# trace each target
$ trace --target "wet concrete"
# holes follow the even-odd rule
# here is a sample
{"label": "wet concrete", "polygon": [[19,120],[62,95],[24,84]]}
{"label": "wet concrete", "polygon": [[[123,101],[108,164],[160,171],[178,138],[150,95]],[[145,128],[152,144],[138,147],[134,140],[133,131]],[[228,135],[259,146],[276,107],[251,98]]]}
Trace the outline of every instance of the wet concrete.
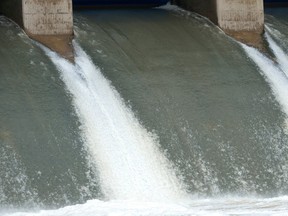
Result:
{"label": "wet concrete", "polygon": [[52,50],[56,52],[61,56],[73,63],[74,63],[74,53],[72,44],[73,36],[71,35],[27,35],[31,38],[39,42]]}
{"label": "wet concrete", "polygon": [[267,52],[267,48],[264,41],[263,37],[263,33],[258,32],[246,31],[225,31],[226,34],[232,37],[238,41],[250,46],[254,47],[261,51],[265,53]]}

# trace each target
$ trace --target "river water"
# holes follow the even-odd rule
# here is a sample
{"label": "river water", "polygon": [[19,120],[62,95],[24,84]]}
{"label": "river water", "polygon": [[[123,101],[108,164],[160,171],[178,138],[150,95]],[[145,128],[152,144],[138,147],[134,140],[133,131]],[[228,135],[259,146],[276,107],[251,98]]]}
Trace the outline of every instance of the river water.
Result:
{"label": "river water", "polygon": [[265,37],[274,57],[270,58],[249,47],[240,44],[227,36],[207,20],[197,15],[171,7],[155,9],[75,11],[75,66],[32,41],[14,24],[4,17],[0,17],[0,165],[0,215],[191,215],[288,215],[288,101],[285,97],[288,93],[287,22],[284,9],[267,11]]}

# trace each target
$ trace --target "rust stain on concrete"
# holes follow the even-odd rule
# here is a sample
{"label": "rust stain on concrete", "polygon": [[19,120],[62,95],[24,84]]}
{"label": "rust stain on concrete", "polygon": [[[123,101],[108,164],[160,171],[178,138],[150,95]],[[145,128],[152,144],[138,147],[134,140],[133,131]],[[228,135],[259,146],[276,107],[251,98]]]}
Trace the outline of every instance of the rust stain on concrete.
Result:
{"label": "rust stain on concrete", "polygon": [[29,37],[39,42],[49,48],[53,51],[57,52],[60,55],[71,62],[72,63],[74,63],[74,50],[72,44],[73,36],[71,35],[34,35],[30,34]]}
{"label": "rust stain on concrete", "polygon": [[263,38],[263,32],[253,31],[225,31],[226,34],[234,38],[238,41],[243,43],[247,45],[255,48],[261,51],[261,52],[268,53],[267,48]]}

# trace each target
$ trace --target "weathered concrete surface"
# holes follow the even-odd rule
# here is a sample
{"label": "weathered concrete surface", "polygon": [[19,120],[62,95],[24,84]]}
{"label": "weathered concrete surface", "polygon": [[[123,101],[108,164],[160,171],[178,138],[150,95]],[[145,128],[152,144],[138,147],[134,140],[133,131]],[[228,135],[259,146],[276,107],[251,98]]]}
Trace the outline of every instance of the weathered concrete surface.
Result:
{"label": "weathered concrete surface", "polygon": [[45,45],[51,49],[57,52],[68,60],[73,61],[74,57],[72,44],[73,26],[73,21],[72,0],[23,0],[23,18],[24,30],[31,38],[36,40]]}
{"label": "weathered concrete surface", "polygon": [[263,0],[217,0],[217,9],[218,25],[225,31],[250,31],[262,33],[264,26],[264,13]]}
{"label": "weathered concrete surface", "polygon": [[263,41],[262,34],[264,31],[264,8],[262,0],[217,0],[217,8],[218,24],[220,28],[224,30],[225,33],[233,37],[239,41],[244,43],[250,46],[253,46],[266,53],[265,45]]}
{"label": "weathered concrete surface", "polygon": [[263,0],[199,0],[173,0],[172,3],[176,4],[185,9],[197,12],[198,13],[209,18],[213,22],[217,25],[227,34],[248,45],[253,46],[262,50],[264,49],[264,45],[263,40],[261,36],[264,30],[264,13]]}
{"label": "weathered concrete surface", "polygon": [[11,18],[15,21],[22,27],[29,37],[45,45],[51,49],[57,52],[64,57],[73,62],[73,50],[71,42],[73,38],[73,21],[72,0],[1,0],[1,7],[4,15]]}
{"label": "weathered concrete surface", "polygon": [[23,19],[24,27],[25,31],[35,35],[57,35],[72,34],[73,32],[72,4],[72,0],[23,0]]}

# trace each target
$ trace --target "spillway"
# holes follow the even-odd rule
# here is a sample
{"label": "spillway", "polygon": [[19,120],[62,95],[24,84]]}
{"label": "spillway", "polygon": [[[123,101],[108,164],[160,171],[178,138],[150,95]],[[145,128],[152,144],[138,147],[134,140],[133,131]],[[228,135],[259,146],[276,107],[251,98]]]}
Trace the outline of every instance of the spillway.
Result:
{"label": "spillway", "polygon": [[286,96],[288,93],[288,76],[287,65],[288,61],[287,56],[281,48],[275,42],[268,33],[265,34],[266,38],[270,46],[276,57],[276,63],[271,60],[267,57],[262,54],[258,51],[252,48],[250,48],[244,45],[243,46],[248,55],[257,64],[264,76],[271,86],[273,90],[274,94],[281,106],[285,114],[288,115],[288,101]]}
{"label": "spillway", "polygon": [[3,17],[0,18],[1,67],[0,72],[0,139],[1,168],[0,175],[0,215],[10,216],[61,215],[228,215],[285,215],[288,211],[287,123],[288,105],[286,97],[288,79],[285,73],[287,62],[287,41],[285,34],[286,23],[268,15],[266,39],[276,59],[271,60],[256,50],[236,42],[225,35],[215,26],[200,16],[171,7],[157,9],[81,11],[75,13],[75,66],[27,38],[16,26]]}
{"label": "spillway", "polygon": [[140,125],[131,111],[124,104],[120,96],[116,91],[93,64],[89,58],[79,46],[75,45],[74,48],[76,53],[75,66],[49,51],[46,51],[61,72],[62,77],[69,91],[73,96],[74,106],[82,124],[83,136],[92,158],[99,171],[101,181],[102,189],[107,198],[112,199],[121,199],[163,201],[173,201],[181,198],[181,189],[180,184],[164,156],[159,152],[158,147],[157,139]]}

